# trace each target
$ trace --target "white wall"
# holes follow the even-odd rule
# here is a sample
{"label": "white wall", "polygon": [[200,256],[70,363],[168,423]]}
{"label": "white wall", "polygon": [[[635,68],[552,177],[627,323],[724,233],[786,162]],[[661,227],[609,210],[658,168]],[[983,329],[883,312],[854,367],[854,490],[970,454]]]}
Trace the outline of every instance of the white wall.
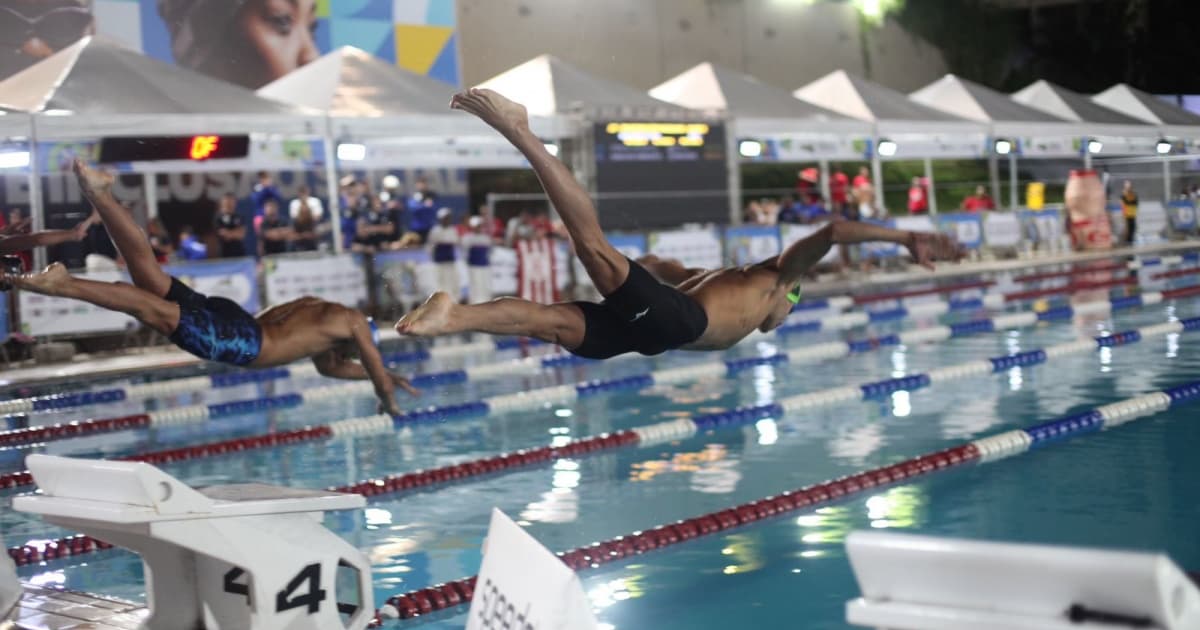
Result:
{"label": "white wall", "polygon": [[[473,85],[539,54],[550,53],[595,74],[646,89],[702,61],[712,61],[756,76],[765,82],[792,90],[839,67],[866,76],[861,50],[857,12],[848,3],[797,0],[457,0],[458,20],[464,84]],[[941,77],[947,70],[940,51],[891,22],[868,31],[872,80],[903,91],[911,91]]]}

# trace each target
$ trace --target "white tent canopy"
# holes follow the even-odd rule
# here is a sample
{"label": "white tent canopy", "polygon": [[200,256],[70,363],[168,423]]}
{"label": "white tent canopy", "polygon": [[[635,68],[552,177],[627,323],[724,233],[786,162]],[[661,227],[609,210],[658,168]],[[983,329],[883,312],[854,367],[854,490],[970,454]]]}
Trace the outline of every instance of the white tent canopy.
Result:
{"label": "white tent canopy", "polygon": [[1086,125],[1087,136],[1102,140],[1105,154],[1153,154],[1160,135],[1159,128],[1096,103],[1088,97],[1044,80],[1040,80],[1011,95],[1014,101],[1061,118]]}
{"label": "white tent canopy", "polygon": [[[929,85],[914,92],[910,96],[914,101],[950,114],[978,122],[988,124],[993,134],[998,136],[1029,135],[1078,137],[1087,134],[1088,125],[1069,121],[1017,102],[1007,95],[951,74],[947,75]],[[1071,150],[1068,154],[1076,153],[1077,149],[1068,145]]]}
{"label": "white tent canopy", "polygon": [[91,138],[120,135],[173,135],[193,133],[289,133],[301,135],[319,135],[321,124],[318,113],[258,97],[252,91],[150,58],[99,37],[87,37],[40,62],[0,82],[0,107],[36,114],[38,138],[42,140]]}
{"label": "white tent canopy", "polygon": [[590,74],[551,55],[540,55],[481,83],[479,87],[492,89],[524,105],[532,116],[548,116],[577,113],[596,118],[634,116],[643,118],[662,117],[672,118],[687,114],[687,109],[654,98],[632,87]]}
{"label": "white tent canopy", "polygon": [[766,134],[811,131],[834,132],[870,132],[870,125],[819,106],[797,99],[785,90],[763,83],[753,76],[737,72],[709,62],[703,62],[649,90],[649,96],[687,108],[728,115],[736,121],[740,132]]}
{"label": "white tent canopy", "polygon": [[1166,102],[1150,94],[1125,84],[1117,84],[1091,98],[1099,104],[1150,124],[1157,125],[1164,134],[1184,136],[1191,138],[1200,137],[1200,116],[1189,111]]}
{"label": "white tent canopy", "polygon": [[844,115],[873,123],[877,135],[889,137],[899,145],[896,157],[906,158],[917,157],[979,157],[985,148],[986,126],[917,103],[904,94],[841,70],[837,70],[794,91],[795,97]]}

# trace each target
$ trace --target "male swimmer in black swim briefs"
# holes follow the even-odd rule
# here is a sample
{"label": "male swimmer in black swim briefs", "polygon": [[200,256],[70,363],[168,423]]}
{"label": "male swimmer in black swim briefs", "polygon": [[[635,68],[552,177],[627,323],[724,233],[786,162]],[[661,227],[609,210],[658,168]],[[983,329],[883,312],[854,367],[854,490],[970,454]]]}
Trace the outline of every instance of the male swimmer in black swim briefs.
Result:
{"label": "male swimmer in black swim briefs", "polygon": [[179,347],[200,358],[223,363],[256,368],[277,366],[310,357],[320,374],[331,378],[372,381],[381,409],[393,414],[400,412],[394,396],[396,386],[418,395],[407,379],[386,370],[377,345],[374,323],[357,310],[309,296],[270,308],[255,317],[227,298],[203,296],[161,270],[145,235],[111,193],[112,175],[94,170],[77,160],[74,167],[81,189],[98,213],[125,262],[133,284],[101,282],[74,277],[58,262],[39,273],[20,275],[0,275],[0,279],[21,289],[80,300],[128,314],[165,335]]}
{"label": "male swimmer in black swim briefs", "polygon": [[465,332],[528,336],[554,343],[581,357],[602,359],[629,352],[653,355],[672,349],[717,350],[728,348],[756,329],[766,332],[780,326],[793,305],[793,297],[803,276],[835,244],[883,241],[905,245],[917,263],[932,269],[932,260],[960,260],[964,250],[947,235],[896,230],[859,222],[831,222],[774,257],[753,265],[712,270],[688,269],[676,262],[647,257],[632,262],[607,243],[589,195],[563,164],[546,150],[541,140],[529,130],[526,108],[486,89],[472,89],[454,96],[450,107],[472,113],[501,133],[527,158],[571,236],[576,253],[603,299],[603,303],[577,302],[543,305],[509,297],[478,305],[460,305],[446,293],[437,293],[395,325],[399,333],[423,338]]}

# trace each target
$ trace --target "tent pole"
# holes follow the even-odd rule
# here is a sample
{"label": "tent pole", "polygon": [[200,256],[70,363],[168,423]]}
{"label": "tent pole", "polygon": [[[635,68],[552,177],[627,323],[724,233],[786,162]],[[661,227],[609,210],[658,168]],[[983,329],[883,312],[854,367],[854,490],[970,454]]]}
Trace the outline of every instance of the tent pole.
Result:
{"label": "tent pole", "polygon": [[741,199],[742,195],[741,184],[740,154],[736,137],[736,123],[730,120],[726,127],[726,159],[729,215],[730,225],[738,225],[742,224]]}
{"label": "tent pole", "polygon": [[1171,196],[1170,190],[1171,184],[1171,170],[1170,163],[1167,159],[1162,160],[1163,178],[1163,190],[1164,194],[1163,199],[1164,204],[1171,200]]}
{"label": "tent pole", "polygon": [[143,185],[146,208],[147,221],[153,220],[159,216],[157,181],[157,177],[156,173],[150,172],[143,172]]}
{"label": "tent pole", "polygon": [[327,207],[330,214],[333,240],[333,249],[336,254],[341,254],[343,250],[343,239],[341,227],[340,196],[338,188],[339,184],[337,174],[336,151],[334,144],[332,117],[327,115],[326,122],[325,136],[323,140],[328,200]]}
{"label": "tent pole", "polygon": [[877,147],[872,156],[872,178],[875,191],[875,195],[876,209],[880,212],[876,215],[880,218],[885,218],[888,213],[884,198],[884,194],[882,172],[882,163]]}
{"label": "tent pole", "polygon": [[923,159],[924,171],[924,176],[926,180],[928,188],[928,206],[930,214],[936,216],[938,212],[936,188],[931,158],[927,157]]}
{"label": "tent pole", "polygon": [[1010,187],[1010,209],[1016,211],[1018,204],[1018,188],[1019,186],[1017,168],[1017,157],[1014,151],[1009,153],[1009,165],[1010,175],[1009,179]]}
{"label": "tent pole", "polygon": [[[36,115],[30,113],[29,166],[29,191],[31,231],[35,233],[45,230],[44,203],[39,171],[39,153]],[[33,271],[43,269],[48,264],[46,247],[35,247],[33,251]]]}
{"label": "tent pole", "polygon": [[831,200],[830,177],[830,167],[828,159],[822,159],[818,161],[819,167],[819,186],[822,198],[825,201],[826,207],[832,211]]}
{"label": "tent pole", "polygon": [[998,201],[1000,198],[1000,191],[999,174],[998,159],[994,151],[989,153],[988,161],[990,185],[990,193],[993,199]]}

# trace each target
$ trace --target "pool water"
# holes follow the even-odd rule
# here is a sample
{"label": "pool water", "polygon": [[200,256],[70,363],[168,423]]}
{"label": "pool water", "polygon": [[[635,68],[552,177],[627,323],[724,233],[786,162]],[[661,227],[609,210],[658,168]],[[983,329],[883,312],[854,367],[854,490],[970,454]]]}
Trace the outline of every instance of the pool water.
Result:
{"label": "pool water", "polygon": [[[368,554],[374,568],[376,606],[389,596],[472,574],[479,569],[481,543],[493,505],[506,512],[552,550],[566,549],[711,511],[1194,379],[1200,374],[1200,333],[1187,333],[891,396],[883,402],[855,402],[760,421],[752,427],[719,430],[670,444],[622,449],[411,493],[371,498],[367,510],[329,514],[326,525]],[[1129,425],[994,463],[973,465],[887,488],[820,509],[801,511],[627,560],[581,575],[600,619],[613,628],[791,627],[845,628],[843,602],[858,595],[842,544],[854,529],[877,528],[986,539],[1164,550],[1185,568],[1200,568],[1200,539],[1193,534],[1200,512],[1200,464],[1190,450],[1200,439],[1195,410],[1184,406]],[[953,339],[939,344],[892,347],[813,365],[773,364],[702,382],[601,395],[558,407],[415,426],[386,435],[328,440],[166,465],[162,468],[193,485],[250,481],[319,488],[462,461],[734,406],[763,404],[818,389],[884,379],[1200,314],[1200,300],[1185,300],[1116,313],[1110,318],[1041,324],[1036,327]],[[366,396],[182,427],[105,435],[49,444],[45,452],[78,456],[116,456],[374,413],[374,402]],[[637,373],[696,360],[696,355],[679,354],[573,366],[534,378],[513,377],[429,389],[420,404],[449,404],[535,387]],[[25,580],[129,598],[142,599],[141,566],[135,555],[116,550],[21,569]],[[314,379],[247,386],[154,402],[161,406],[240,399],[325,384]],[[0,531],[9,545],[68,534],[25,514],[0,512]],[[736,347],[721,358],[747,357],[839,337],[810,333]],[[403,627],[462,628],[466,609],[395,624]],[[55,414],[63,420],[141,411],[139,402]],[[938,322],[933,319],[875,325],[849,333],[855,339]],[[0,452],[0,470],[19,469],[20,457]],[[957,313],[940,321],[962,321],[983,313]]]}

